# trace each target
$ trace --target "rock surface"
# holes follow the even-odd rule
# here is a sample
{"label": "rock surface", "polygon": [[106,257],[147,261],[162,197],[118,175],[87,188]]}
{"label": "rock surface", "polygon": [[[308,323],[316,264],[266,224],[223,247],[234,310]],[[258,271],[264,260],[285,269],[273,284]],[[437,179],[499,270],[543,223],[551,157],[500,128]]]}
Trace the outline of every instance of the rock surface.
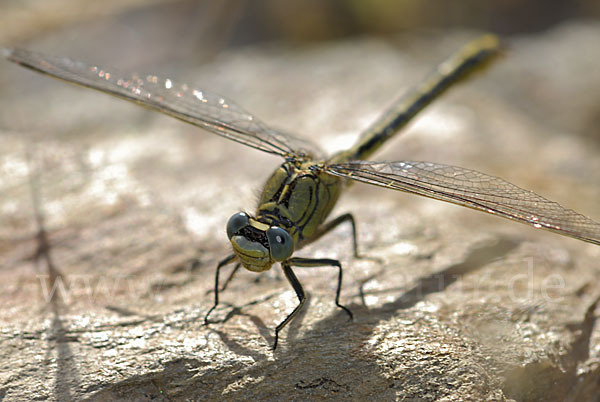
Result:
{"label": "rock surface", "polygon": [[[361,251],[382,261],[352,259],[349,228],[339,228],[298,255],[339,258],[346,269],[341,302],[354,311],[354,323],[334,306],[335,274],[330,268],[296,270],[310,297],[302,313],[282,334],[278,350],[272,352],[273,329],[296,303],[295,295],[277,268],[261,276],[241,271],[223,294],[212,325],[203,326],[203,318],[211,304],[215,264],[230,252],[223,226],[230,214],[241,209],[252,210],[262,183],[280,160],[103,95],[67,86],[0,61],[0,264],[0,398],[65,400],[306,399],[331,398],[362,400],[600,400],[599,247],[435,201],[361,185],[350,188],[333,213],[353,212],[357,218]],[[506,59],[441,99],[375,157],[380,160],[427,160],[463,166],[497,175],[599,220],[600,168],[598,127],[600,82],[599,24],[570,24],[536,36],[512,39]],[[199,69],[178,71],[188,82],[227,95],[271,125],[310,136],[332,151],[351,144],[359,132],[400,93],[473,34],[456,33],[438,37],[399,38],[397,42],[362,39],[298,49],[273,46],[249,48],[225,54]]]}

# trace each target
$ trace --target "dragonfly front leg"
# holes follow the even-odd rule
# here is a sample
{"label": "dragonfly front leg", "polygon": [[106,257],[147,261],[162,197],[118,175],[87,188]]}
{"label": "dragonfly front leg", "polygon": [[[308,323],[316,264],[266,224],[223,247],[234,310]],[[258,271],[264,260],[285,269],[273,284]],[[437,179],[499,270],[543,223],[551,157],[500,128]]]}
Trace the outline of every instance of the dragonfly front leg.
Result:
{"label": "dragonfly front leg", "polygon": [[341,265],[339,261],[331,259],[319,259],[301,258],[292,258],[287,261],[282,263],[283,270],[286,277],[294,289],[299,300],[299,304],[294,309],[275,329],[275,339],[273,347],[275,351],[278,341],[279,333],[294,317],[300,310],[304,304],[306,299],[303,288],[291,268],[291,266],[308,267],[333,266],[338,267],[338,283],[336,292],[335,305],[344,310],[349,316],[351,321],[353,318],[353,314],[349,309],[339,303],[339,299],[341,291],[342,277],[343,277]]}
{"label": "dragonfly front leg", "polygon": [[[205,316],[204,323],[206,326],[209,323],[208,318],[209,316],[219,303],[219,274],[222,267],[231,263],[236,259],[236,254],[231,254],[223,260],[219,262],[216,269],[215,280],[214,294],[215,294],[214,300],[214,304],[209,310]],[[239,267],[239,263],[234,269],[225,283],[222,290],[224,290],[227,285]]]}
{"label": "dragonfly front leg", "polygon": [[[219,290],[219,292],[223,292],[231,281],[241,266],[241,262],[238,262],[230,273],[228,277],[224,283]],[[214,288],[206,292],[206,294],[209,294],[214,292]]]}
{"label": "dragonfly front leg", "polygon": [[238,262],[230,273],[228,277],[225,282],[220,289],[219,292],[223,292],[227,287],[230,282],[234,276],[238,271],[241,266],[241,264],[242,263]]}
{"label": "dragonfly front leg", "polygon": [[275,338],[273,346],[273,350],[277,348],[279,333],[281,329],[282,329],[289,323],[302,307],[304,305],[306,298],[302,286],[295,275],[290,266],[289,262],[282,262],[282,267],[285,275],[288,280],[294,289],[299,300],[299,303],[289,315],[276,327],[275,332]]}

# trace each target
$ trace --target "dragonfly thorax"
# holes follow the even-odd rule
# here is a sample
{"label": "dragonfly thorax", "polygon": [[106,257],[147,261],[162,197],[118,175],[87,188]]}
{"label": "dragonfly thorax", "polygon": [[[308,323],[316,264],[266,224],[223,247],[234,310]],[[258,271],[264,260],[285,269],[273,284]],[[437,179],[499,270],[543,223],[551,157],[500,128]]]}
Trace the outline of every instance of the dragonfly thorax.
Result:
{"label": "dragonfly thorax", "polygon": [[227,224],[227,234],[232,244],[234,252],[238,257],[243,266],[250,271],[261,272],[270,269],[273,263],[283,261],[289,258],[292,254],[294,250],[294,243],[292,238],[288,231],[278,226],[273,226],[260,222],[242,211],[233,215],[229,220]]}
{"label": "dragonfly thorax", "polygon": [[322,168],[322,164],[312,161],[289,159],[276,169],[266,183],[260,198],[257,213],[257,220],[271,226],[278,226],[284,228],[292,237],[295,247],[299,248],[315,235],[319,226],[324,222],[335,204],[341,191],[341,179],[325,172]]}

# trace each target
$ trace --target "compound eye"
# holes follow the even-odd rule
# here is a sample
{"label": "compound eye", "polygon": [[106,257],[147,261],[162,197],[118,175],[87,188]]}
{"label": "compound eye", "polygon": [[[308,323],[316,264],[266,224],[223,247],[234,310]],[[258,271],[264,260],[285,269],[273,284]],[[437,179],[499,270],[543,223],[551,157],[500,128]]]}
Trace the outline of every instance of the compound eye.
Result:
{"label": "compound eye", "polygon": [[227,223],[226,229],[228,238],[230,239],[241,229],[249,224],[249,216],[243,212],[239,212],[230,217]]}
{"label": "compound eye", "polygon": [[288,232],[284,229],[279,227],[270,227],[266,233],[270,248],[271,257],[277,261],[283,261],[287,259],[292,255],[293,251],[293,242],[292,238]]}

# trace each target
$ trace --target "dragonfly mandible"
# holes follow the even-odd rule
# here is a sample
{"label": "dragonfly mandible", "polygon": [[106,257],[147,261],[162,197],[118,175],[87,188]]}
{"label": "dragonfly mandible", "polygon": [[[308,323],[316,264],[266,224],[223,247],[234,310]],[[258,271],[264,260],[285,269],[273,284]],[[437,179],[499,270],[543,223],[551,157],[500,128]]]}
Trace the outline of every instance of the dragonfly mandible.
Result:
{"label": "dragonfly mandible", "polygon": [[[205,315],[205,323],[219,303],[219,292],[223,291],[240,266],[255,272],[264,272],[278,262],[297,296],[299,303],[276,328],[273,349],[277,347],[280,332],[301,309],[305,301],[304,290],[291,267],[331,266],[337,269],[338,274],[335,304],[352,318],[351,310],[339,303],[343,273],[341,263],[334,259],[293,257],[294,252],[323,236],[344,222],[352,226],[354,256],[358,256],[356,224],[352,214],[345,214],[331,220],[327,219],[346,183],[356,181],[419,195],[464,206],[595,244],[600,246],[600,223],[499,178],[465,168],[430,162],[412,161],[377,162],[366,160],[419,112],[453,85],[480,70],[501,53],[501,44],[495,35],[485,35],[467,44],[444,61],[418,85],[397,101],[363,133],[351,148],[328,157],[309,140],[273,129],[226,98],[152,75],[122,74],[112,69],[99,67],[60,57],[49,56],[20,49],[6,49],[2,52],[8,60],[47,75],[122,98],[184,121],[210,132],[264,152],[281,156],[285,160],[266,181],[255,215],[239,211],[228,220],[226,231],[234,252],[217,264],[214,289],[214,304]],[[220,290],[219,277],[222,267],[235,263],[235,267]]]}

